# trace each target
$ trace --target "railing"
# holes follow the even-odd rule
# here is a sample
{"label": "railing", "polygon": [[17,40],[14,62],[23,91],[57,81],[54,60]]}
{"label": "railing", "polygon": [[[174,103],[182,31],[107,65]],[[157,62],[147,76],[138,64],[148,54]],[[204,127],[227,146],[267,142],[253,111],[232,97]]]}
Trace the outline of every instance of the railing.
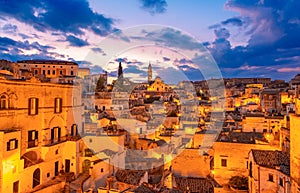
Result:
{"label": "railing", "polygon": [[81,137],[80,135],[71,136],[67,135],[68,136],[63,136],[59,138],[46,140],[42,141],[44,142],[44,146],[50,146],[54,145],[68,141],[76,141],[82,138]]}
{"label": "railing", "polygon": [[39,146],[38,145],[38,141],[36,140],[32,141],[28,141],[28,148],[31,148]]}

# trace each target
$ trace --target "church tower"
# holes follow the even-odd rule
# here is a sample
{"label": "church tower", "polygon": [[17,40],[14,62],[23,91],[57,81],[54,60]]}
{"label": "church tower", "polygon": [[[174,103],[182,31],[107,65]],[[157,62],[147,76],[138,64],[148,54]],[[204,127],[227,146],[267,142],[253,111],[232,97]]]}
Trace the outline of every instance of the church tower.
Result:
{"label": "church tower", "polygon": [[122,76],[123,72],[121,62],[119,62],[118,74],[118,78],[120,78]]}
{"label": "church tower", "polygon": [[152,67],[150,63],[149,62],[148,71],[148,82],[149,84],[152,80]]}

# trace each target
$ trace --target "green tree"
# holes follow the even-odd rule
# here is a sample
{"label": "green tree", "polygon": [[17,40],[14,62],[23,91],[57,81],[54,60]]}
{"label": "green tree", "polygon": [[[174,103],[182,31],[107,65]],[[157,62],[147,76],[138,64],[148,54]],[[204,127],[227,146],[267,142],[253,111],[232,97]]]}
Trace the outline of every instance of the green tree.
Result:
{"label": "green tree", "polygon": [[228,184],[232,187],[239,190],[248,190],[248,178],[244,176],[234,176],[229,179],[229,183]]}

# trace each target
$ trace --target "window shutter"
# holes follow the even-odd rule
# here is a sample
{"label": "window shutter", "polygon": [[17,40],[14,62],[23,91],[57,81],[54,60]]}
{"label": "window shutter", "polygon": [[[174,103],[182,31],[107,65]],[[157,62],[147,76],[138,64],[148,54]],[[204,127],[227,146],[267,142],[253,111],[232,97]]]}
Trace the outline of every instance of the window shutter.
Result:
{"label": "window shutter", "polygon": [[57,98],[55,98],[54,101],[54,113],[57,113],[57,104],[58,106],[57,102]]}
{"label": "window shutter", "polygon": [[71,136],[74,136],[74,123],[71,127]]}
{"label": "window shutter", "polygon": [[39,100],[40,99],[36,98],[36,105],[35,106],[36,114],[38,114]]}
{"label": "window shutter", "polygon": [[33,140],[32,137],[32,131],[28,131],[28,141],[32,141]]}
{"label": "window shutter", "polygon": [[30,97],[28,100],[28,115],[31,115],[31,102],[32,102]]}
{"label": "window shutter", "polygon": [[38,131],[35,131],[35,140],[39,139],[38,138]]}
{"label": "window shutter", "polygon": [[10,141],[8,141],[7,144],[7,151],[11,150],[10,149]]}
{"label": "window shutter", "polygon": [[61,135],[61,129],[62,128],[58,127],[58,139],[60,139]]}
{"label": "window shutter", "polygon": [[15,140],[15,149],[19,148],[18,147],[18,140]]}
{"label": "window shutter", "polygon": [[60,103],[59,109],[60,114],[62,111],[62,100],[63,99],[59,98],[59,105]]}

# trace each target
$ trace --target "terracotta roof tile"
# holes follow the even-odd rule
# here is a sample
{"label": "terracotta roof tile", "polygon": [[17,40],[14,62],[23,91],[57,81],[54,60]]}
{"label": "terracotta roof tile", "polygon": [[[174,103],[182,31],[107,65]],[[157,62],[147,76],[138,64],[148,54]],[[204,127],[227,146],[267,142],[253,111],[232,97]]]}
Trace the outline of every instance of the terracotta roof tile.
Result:
{"label": "terracotta roof tile", "polygon": [[290,171],[290,159],[288,154],[284,152],[280,151],[262,150],[252,150],[252,152],[254,160],[258,165],[269,168],[276,169],[282,172],[287,175],[289,175]]}

